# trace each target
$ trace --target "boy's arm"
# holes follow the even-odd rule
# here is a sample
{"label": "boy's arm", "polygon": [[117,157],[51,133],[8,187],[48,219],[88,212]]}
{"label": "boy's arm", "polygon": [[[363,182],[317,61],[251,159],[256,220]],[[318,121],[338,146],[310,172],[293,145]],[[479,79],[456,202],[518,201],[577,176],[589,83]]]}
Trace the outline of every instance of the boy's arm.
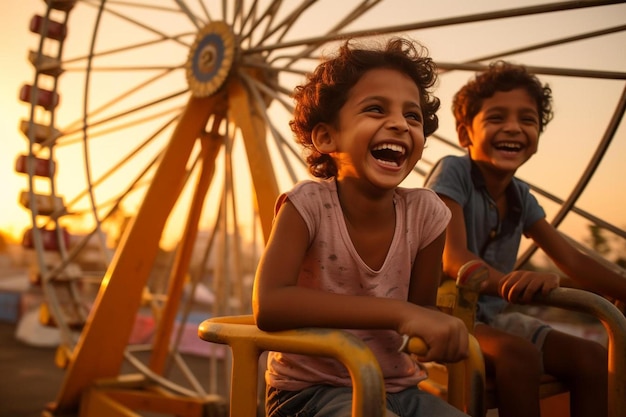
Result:
{"label": "boy's arm", "polygon": [[557,230],[543,218],[531,226],[527,234],[553,261],[559,268],[580,287],[596,292],[606,297],[620,300],[626,303],[626,277],[619,274],[605,267],[596,260],[580,251],[569,243]]}
{"label": "boy's arm", "polygon": [[546,294],[554,288],[559,287],[559,278],[556,274],[519,270],[505,274],[489,265],[467,248],[466,227],[462,207],[455,201],[445,196],[440,195],[445,204],[449,207],[452,213],[452,217],[448,227],[445,247],[443,257],[443,271],[450,277],[456,277],[460,268],[467,262],[471,260],[482,260],[487,267],[489,274],[481,289],[481,293],[502,297],[506,301],[516,303],[529,303],[537,293]]}
{"label": "boy's arm", "polygon": [[274,331],[306,327],[323,327],[345,329],[391,329],[399,333],[423,338],[430,348],[425,360],[456,361],[467,355],[467,334],[462,321],[427,307],[422,307],[406,301],[377,297],[338,294],[297,286],[298,273],[308,247],[308,230],[303,219],[291,203],[286,202],[280,209],[274,223],[271,235],[258,267],[253,290],[253,311],[257,326],[263,330]]}

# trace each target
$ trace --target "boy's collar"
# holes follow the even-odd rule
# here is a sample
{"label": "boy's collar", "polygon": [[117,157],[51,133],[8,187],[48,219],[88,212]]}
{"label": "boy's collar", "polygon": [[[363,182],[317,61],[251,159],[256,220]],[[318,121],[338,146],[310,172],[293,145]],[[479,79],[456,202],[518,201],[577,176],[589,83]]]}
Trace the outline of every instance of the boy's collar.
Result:
{"label": "boy's collar", "polygon": [[484,178],[477,164],[473,161],[469,155],[466,155],[470,162],[470,169],[472,181],[475,187],[478,188],[484,188],[486,187]]}
{"label": "boy's collar", "polygon": [[[513,178],[506,188],[506,196],[511,215],[515,215],[519,218],[519,213],[521,213],[522,201],[520,193],[516,184],[515,178]],[[470,170],[472,182],[476,189],[486,189],[484,177],[477,164],[471,159],[469,155],[466,155],[470,162]]]}

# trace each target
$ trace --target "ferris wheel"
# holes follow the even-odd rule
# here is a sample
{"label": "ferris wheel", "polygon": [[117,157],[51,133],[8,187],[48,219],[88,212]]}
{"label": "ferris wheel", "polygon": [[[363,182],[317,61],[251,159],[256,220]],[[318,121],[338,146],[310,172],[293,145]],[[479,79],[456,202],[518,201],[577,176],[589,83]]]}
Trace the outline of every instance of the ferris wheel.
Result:
{"label": "ferris wheel", "polygon": [[[187,361],[199,353],[186,345],[185,331],[200,316],[249,312],[250,284],[258,255],[269,232],[276,196],[308,175],[287,124],[292,111],[291,92],[318,60],[348,38],[371,42],[387,36],[408,36],[427,45],[440,69],[441,129],[430,139],[425,154],[406,184],[419,187],[430,168],[443,155],[460,152],[448,110],[451,96],[473,73],[497,58],[523,63],[554,85],[557,116],[545,135],[545,166],[521,173],[547,206],[552,222],[567,234],[580,222],[603,228],[613,239],[626,240],[623,221],[613,210],[591,204],[621,162],[617,155],[626,150],[626,128],[620,125],[626,109],[626,59],[621,49],[626,35],[626,6],[620,1],[490,2],[480,5],[449,1],[435,5],[403,0],[306,1],[149,1],[47,0],[29,22],[35,46],[29,55],[35,77],[20,90],[20,100],[31,104],[20,126],[28,146],[17,158],[16,169],[28,179],[19,201],[31,212],[32,226],[22,241],[37,262],[31,281],[44,292],[40,320],[59,329],[61,341],[56,360],[67,372],[56,406],[61,410],[75,408],[82,391],[93,379],[117,376],[122,364],[129,364],[148,379],[184,396],[203,398],[219,391],[218,376],[195,375]],[[626,201],[626,187],[612,188],[613,197]],[[149,326],[150,339],[140,340],[137,327]],[[527,261],[536,251],[530,246],[520,258]],[[219,352],[207,359],[216,365]]]}

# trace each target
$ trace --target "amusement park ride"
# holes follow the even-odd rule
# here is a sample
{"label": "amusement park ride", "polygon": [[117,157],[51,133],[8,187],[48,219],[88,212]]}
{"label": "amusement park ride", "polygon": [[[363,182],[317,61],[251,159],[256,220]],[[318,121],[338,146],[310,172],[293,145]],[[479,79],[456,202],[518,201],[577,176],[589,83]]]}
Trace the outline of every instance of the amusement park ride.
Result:
{"label": "amusement park ride", "polygon": [[[33,82],[22,87],[19,99],[30,104],[28,116],[20,124],[28,149],[17,158],[16,169],[28,178],[28,186],[19,199],[32,214],[32,228],[25,234],[23,244],[36,258],[38,267],[31,280],[44,292],[41,320],[60,329],[61,341],[55,362],[66,371],[57,399],[43,413],[49,416],[135,416],[144,412],[186,416],[222,416],[229,407],[232,416],[250,415],[256,411],[258,358],[265,349],[284,349],[338,357],[355,373],[355,416],[381,416],[380,374],[369,353],[341,332],[318,329],[269,334],[260,331],[250,322],[249,291],[257,253],[270,229],[275,199],[280,192],[307,175],[286,127],[292,108],[289,93],[323,53],[341,40],[403,34],[419,40],[438,34],[462,45],[465,28],[487,50],[473,53],[466,45],[455,60],[436,59],[442,72],[442,89],[460,73],[463,81],[494,58],[512,58],[555,81],[572,78],[611,86],[613,103],[591,143],[583,164],[575,164],[571,192],[554,192],[528,181],[545,204],[553,208],[552,224],[565,225],[573,218],[600,228],[619,241],[626,239],[626,231],[603,213],[593,213],[578,204],[613,152],[626,138],[621,124],[626,109],[626,70],[533,65],[535,52],[620,35],[626,30],[626,9],[622,1],[519,2],[493,3],[496,10],[461,11],[459,3],[438,15],[429,15],[429,5],[404,0],[305,1],[149,1],[47,0],[34,14],[29,27],[39,44],[28,56],[34,71]],[[609,406],[612,417],[622,416],[626,407],[626,321],[618,308],[603,298],[579,290],[563,289],[538,302],[588,313],[599,319],[607,330],[610,359]],[[484,414],[484,389],[464,382],[480,363],[449,370],[447,398],[476,415]],[[190,326],[206,341],[231,344],[233,355],[203,357],[212,365],[200,375],[190,363],[182,330]],[[441,155],[460,152],[453,135],[435,134],[408,184],[418,186],[429,168]],[[149,344],[129,343],[140,317],[149,315],[153,326]],[[615,16],[616,24],[598,19],[594,27],[554,23],[571,16]],[[522,37],[535,23],[534,19],[555,24],[542,39]],[[198,292],[210,287],[213,298],[210,303],[199,301]],[[537,251],[530,245],[520,257],[521,266]],[[231,398],[219,390],[232,379]],[[472,297],[461,288],[455,288],[455,297]],[[501,44],[504,27],[512,45]],[[624,55],[619,45],[610,55]],[[418,349],[419,340],[412,340],[411,349]],[[135,372],[120,373],[129,364]],[[454,300],[446,306],[455,311]]]}

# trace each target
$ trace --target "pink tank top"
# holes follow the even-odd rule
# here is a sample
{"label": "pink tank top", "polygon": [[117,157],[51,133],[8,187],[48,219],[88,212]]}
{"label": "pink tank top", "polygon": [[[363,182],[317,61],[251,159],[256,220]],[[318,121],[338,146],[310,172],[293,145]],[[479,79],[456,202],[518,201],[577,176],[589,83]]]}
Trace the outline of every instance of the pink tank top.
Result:
{"label": "pink tank top", "polygon": [[[395,195],[396,225],[393,239],[385,261],[380,270],[373,270],[363,262],[353,245],[346,227],[338,198],[335,180],[303,181],[277,199],[276,212],[288,197],[304,220],[309,230],[310,245],[298,277],[298,285],[330,292],[407,300],[412,267],[418,251],[428,245],[445,230],[451,216],[447,207],[432,190],[398,188]],[[351,386],[351,378],[344,366],[333,359],[270,351],[266,376],[267,384],[279,389],[298,391],[313,385]],[[366,342],[378,360],[385,380],[385,387],[388,392],[397,392],[426,378],[425,372],[407,354],[396,352],[401,344],[401,336],[395,330],[347,330]]]}

